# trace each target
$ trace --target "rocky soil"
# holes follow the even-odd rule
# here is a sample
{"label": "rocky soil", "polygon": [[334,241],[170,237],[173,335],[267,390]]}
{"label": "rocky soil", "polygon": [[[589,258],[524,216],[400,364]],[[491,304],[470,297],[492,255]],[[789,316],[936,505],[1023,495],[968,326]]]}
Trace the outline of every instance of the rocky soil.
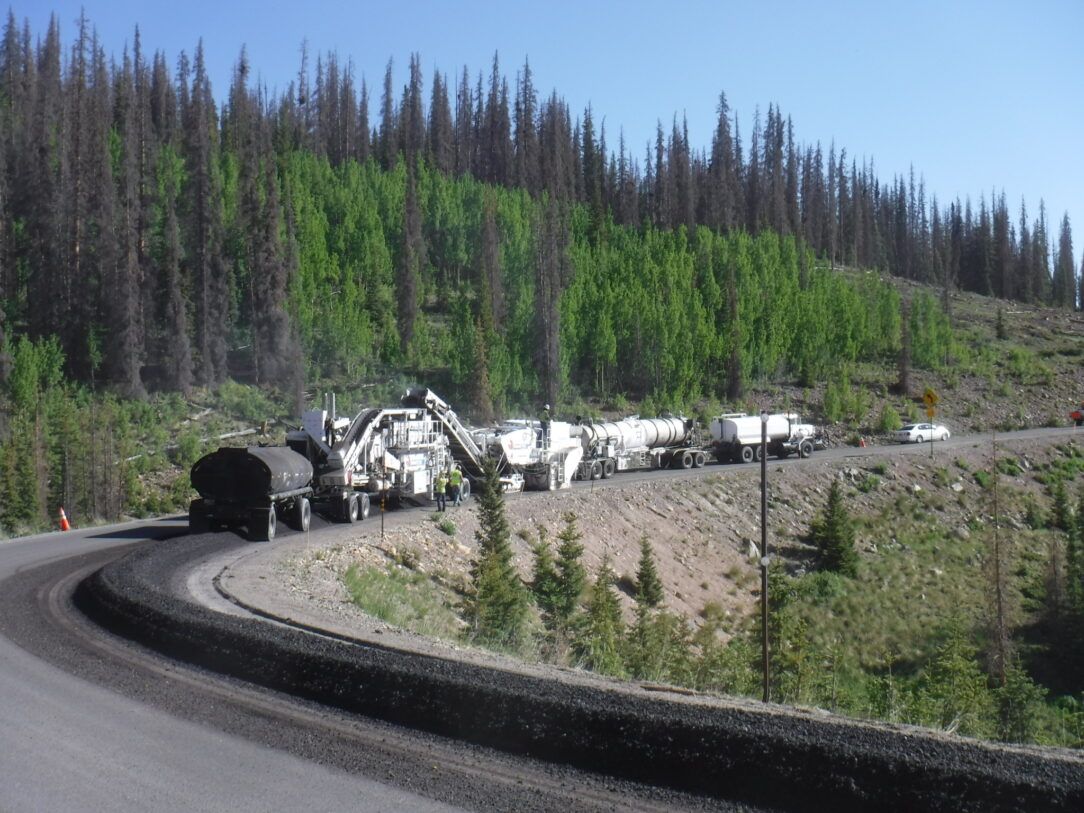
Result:
{"label": "rocky soil", "polygon": [[[567,512],[575,512],[585,548],[584,563],[592,574],[607,558],[626,590],[621,598],[631,618],[631,582],[636,572],[641,535],[651,540],[670,608],[696,621],[708,603],[718,604],[726,614],[741,616],[755,611],[759,587],[759,471],[753,467],[721,466],[704,468],[698,476],[643,479],[634,474],[619,475],[595,488],[583,487],[560,493],[513,495],[506,502],[516,563],[524,578],[529,578],[532,564],[530,545],[541,526],[554,542]],[[884,454],[890,449],[874,448],[844,459],[820,457],[770,467],[769,550],[781,558],[790,572],[799,573],[812,566],[814,551],[803,539],[815,514],[822,509],[833,478],[844,482],[848,508],[855,517],[875,517],[895,511],[900,499],[912,500],[955,537],[964,539],[991,519],[990,494],[978,484],[972,472],[990,467],[991,447],[989,436],[949,448],[937,446],[931,459],[924,449],[908,449],[909,454]],[[478,527],[476,502],[471,501],[442,515],[428,509],[398,523],[381,536],[374,520],[320,542],[321,536],[280,556],[266,579],[278,582],[279,589],[345,621],[344,614],[362,623],[360,612],[351,606],[341,578],[350,565],[404,564],[456,590],[466,584]],[[1015,476],[1001,475],[1001,522],[1008,527],[1023,527],[1025,494],[1042,506],[1049,502],[1042,485],[1035,480],[1035,468],[1081,444],[1082,439],[998,442],[998,457],[1016,459],[1021,472]],[[890,531],[859,532],[860,555],[871,558],[894,541]],[[438,517],[455,525],[451,536],[437,526]]]}

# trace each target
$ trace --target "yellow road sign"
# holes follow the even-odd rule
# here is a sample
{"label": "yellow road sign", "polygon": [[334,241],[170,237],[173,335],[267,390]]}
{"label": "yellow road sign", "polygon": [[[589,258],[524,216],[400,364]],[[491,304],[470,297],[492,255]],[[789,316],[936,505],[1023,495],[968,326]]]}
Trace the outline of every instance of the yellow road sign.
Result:
{"label": "yellow road sign", "polygon": [[931,388],[927,387],[923,396],[923,400],[927,408],[931,409],[939,403],[939,398],[935,391]]}

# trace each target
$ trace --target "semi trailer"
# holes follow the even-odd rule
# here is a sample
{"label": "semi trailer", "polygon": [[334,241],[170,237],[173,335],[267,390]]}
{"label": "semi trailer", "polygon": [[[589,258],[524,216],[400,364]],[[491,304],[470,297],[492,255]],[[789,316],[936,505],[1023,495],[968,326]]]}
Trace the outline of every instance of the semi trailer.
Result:
{"label": "semi trailer", "polygon": [[646,419],[631,417],[617,421],[585,424],[578,427],[584,457],[575,472],[578,480],[608,479],[616,472],[636,469],[673,467],[685,469],[704,466],[708,455],[702,447],[699,427],[690,419],[672,416]]}
{"label": "semi trailer", "polygon": [[202,533],[245,525],[252,540],[272,540],[275,536],[280,514],[293,528],[306,532],[310,525],[313,470],[310,461],[289,448],[256,446],[245,448],[221,448],[203,457],[195,463],[191,471],[191,484],[201,497],[191,502],[189,510],[189,526],[192,533]]}

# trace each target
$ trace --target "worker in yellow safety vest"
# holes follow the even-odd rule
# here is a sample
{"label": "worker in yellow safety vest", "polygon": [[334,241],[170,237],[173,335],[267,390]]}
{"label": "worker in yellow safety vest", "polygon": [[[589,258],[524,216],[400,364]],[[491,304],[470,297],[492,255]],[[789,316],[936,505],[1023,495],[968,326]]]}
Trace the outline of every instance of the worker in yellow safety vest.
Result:
{"label": "worker in yellow safety vest", "polygon": [[459,506],[461,502],[461,489],[463,476],[458,466],[454,466],[449,474],[450,492],[450,496],[454,506]]}
{"label": "worker in yellow safety vest", "polygon": [[448,480],[446,473],[442,470],[438,475],[434,487],[434,493],[437,504],[437,511],[442,512],[446,510],[446,491]]}

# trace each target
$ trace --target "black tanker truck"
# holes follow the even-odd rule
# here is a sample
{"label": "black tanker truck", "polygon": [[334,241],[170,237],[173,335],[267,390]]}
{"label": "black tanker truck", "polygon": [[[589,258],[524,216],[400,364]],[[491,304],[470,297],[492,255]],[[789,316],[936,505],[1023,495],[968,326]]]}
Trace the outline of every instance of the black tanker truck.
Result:
{"label": "black tanker truck", "polygon": [[293,528],[306,532],[310,526],[313,467],[308,459],[287,447],[267,447],[254,446],[245,448],[220,448],[197,461],[191,471],[191,484],[201,497],[190,503],[189,524],[191,533],[203,533],[241,525],[247,526],[249,538],[255,541],[268,541],[274,538],[279,514]]}

